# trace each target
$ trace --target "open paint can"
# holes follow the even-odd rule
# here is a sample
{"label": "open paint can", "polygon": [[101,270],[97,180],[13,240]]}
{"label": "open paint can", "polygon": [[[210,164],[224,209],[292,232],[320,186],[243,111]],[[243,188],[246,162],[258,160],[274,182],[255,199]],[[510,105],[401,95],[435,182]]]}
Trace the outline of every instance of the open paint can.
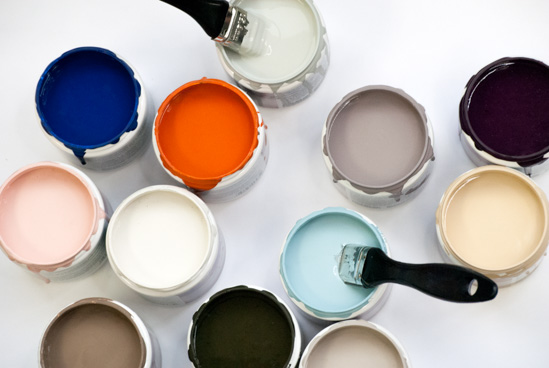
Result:
{"label": "open paint can", "polygon": [[177,89],[168,96],[160,106],[154,123],[153,145],[158,159],[169,175],[206,200],[216,202],[232,200],[247,192],[261,176],[266,166],[268,157],[268,149],[266,137],[266,127],[257,108],[251,99],[237,87],[220,80],[203,78],[186,84]]}
{"label": "open paint can", "polygon": [[195,368],[271,367],[284,368],[292,368],[297,366],[301,349],[301,332],[296,319],[290,310],[281,299],[272,293],[262,288],[242,285],[221,290],[209,298],[198,310],[193,316],[189,329],[187,341],[189,358]]}
{"label": "open paint can", "polygon": [[10,176],[0,188],[0,246],[10,260],[48,281],[63,281],[88,275],[99,269],[106,259],[104,243],[104,235],[108,220],[103,199],[98,189],[88,176],[79,170],[66,164],[51,162],[41,162],[23,167]]}
{"label": "open paint can", "polygon": [[95,47],[80,47],[66,52],[49,64],[40,78],[37,86],[35,98],[37,114],[43,131],[51,142],[78,162],[90,169],[107,170],[124,165],[140,153],[144,147],[149,130],[145,128],[148,115],[152,110],[148,107],[143,83],[134,69],[121,57],[106,49]]}
{"label": "open paint can", "polygon": [[114,300],[103,298],[87,298],[76,302],[66,307],[54,317],[44,333],[41,343],[39,356],[41,368],[65,368],[88,367],[117,368],[125,367],[146,368],[161,368],[161,355],[159,346],[155,337],[136,313],[126,306]]}
{"label": "open paint can", "polygon": [[145,187],[134,193],[124,200],[114,212],[107,231],[106,244],[109,262],[117,276],[128,286],[149,300],[162,304],[179,305],[192,301],[208,290],[218,278],[222,270],[225,257],[225,248],[222,236],[211,212],[200,198],[183,188],[165,185]]}
{"label": "open paint can", "polygon": [[380,208],[393,206],[404,202],[417,195],[433,168],[434,158],[433,141],[434,137],[432,127],[424,108],[402,90],[387,86],[375,85],[358,89],[345,96],[331,111],[325,123],[322,135],[322,151],[324,160],[336,187],[345,197],[358,204],[370,207]]}
{"label": "open paint can", "polygon": [[385,284],[372,288],[365,288],[347,284],[342,281],[337,271],[338,263],[337,258],[341,251],[343,245],[348,243],[362,244],[381,249],[390,256],[385,238],[373,222],[358,212],[342,208],[327,208],[313,213],[298,221],[288,235],[283,246],[280,258],[280,274],[284,288],[291,299],[305,315],[314,321],[336,321],[354,318],[360,315],[367,318],[375,314],[387,299],[391,284]]}
{"label": "open paint can", "polygon": [[548,223],[549,217],[547,199],[543,191],[528,177],[518,171],[499,166],[491,165],[474,169],[461,175],[448,187],[442,198],[436,213],[436,227],[443,255],[450,262],[470,268],[491,278],[500,286],[505,286],[521,280],[532,272],[540,263],[549,243]]}
{"label": "open paint can", "polygon": [[506,57],[493,62],[483,68],[469,80],[459,107],[459,115],[461,126],[460,138],[466,153],[477,166],[496,164],[516,169],[528,175],[535,175],[546,171],[549,166],[549,88],[549,66],[534,59],[519,57]]}
{"label": "open paint can", "polygon": [[400,342],[388,331],[375,323],[359,320],[350,320],[336,323],[320,331],[310,342],[304,351],[298,368],[318,368],[351,367],[400,368],[407,368],[411,367],[408,356]]}
{"label": "open paint can", "polygon": [[232,6],[238,7],[254,15],[263,25],[262,52],[242,55],[217,43],[217,52],[223,68],[235,81],[242,88],[261,106],[278,108],[292,105],[306,98],[318,88],[323,80],[329,64],[329,51],[326,30],[322,19],[312,0],[237,0],[231,2]]}

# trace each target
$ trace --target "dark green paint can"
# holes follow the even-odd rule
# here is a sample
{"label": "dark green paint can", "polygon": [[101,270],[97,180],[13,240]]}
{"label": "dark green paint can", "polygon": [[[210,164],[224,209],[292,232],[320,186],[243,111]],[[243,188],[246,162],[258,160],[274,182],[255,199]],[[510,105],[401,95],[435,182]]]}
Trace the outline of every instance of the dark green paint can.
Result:
{"label": "dark green paint can", "polygon": [[202,305],[194,315],[189,329],[188,342],[188,355],[195,368],[253,368],[283,368],[296,367],[301,349],[301,335],[297,321],[285,303],[272,293],[263,289],[247,286],[237,286],[219,291]]}

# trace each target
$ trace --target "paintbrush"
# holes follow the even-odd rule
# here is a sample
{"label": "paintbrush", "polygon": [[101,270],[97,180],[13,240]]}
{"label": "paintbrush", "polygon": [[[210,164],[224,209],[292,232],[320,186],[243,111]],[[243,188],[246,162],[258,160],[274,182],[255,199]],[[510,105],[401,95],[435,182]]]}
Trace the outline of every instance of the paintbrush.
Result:
{"label": "paintbrush", "polygon": [[264,43],[263,36],[265,27],[262,21],[253,15],[239,7],[231,6],[226,0],[160,0],[179,9],[191,16],[213,40],[234,51],[240,54],[258,55],[262,52]]}
{"label": "paintbrush", "polygon": [[411,287],[431,296],[448,301],[459,302],[479,302],[491,300],[497,295],[498,287],[491,279],[475,271],[459,266],[448,264],[409,264],[396,261],[388,257],[382,249],[362,245],[352,244],[345,244],[338,258],[338,270],[340,278],[346,283],[368,287],[374,287],[384,283],[395,283]]}

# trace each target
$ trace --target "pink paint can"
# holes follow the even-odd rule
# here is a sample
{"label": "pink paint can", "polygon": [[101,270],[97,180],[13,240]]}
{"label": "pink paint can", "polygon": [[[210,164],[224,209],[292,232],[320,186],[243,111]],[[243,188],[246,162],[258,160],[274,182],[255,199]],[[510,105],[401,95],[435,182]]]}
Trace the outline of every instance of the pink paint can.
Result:
{"label": "pink paint can", "polygon": [[108,220],[104,201],[98,189],[88,176],[79,170],[66,164],[51,162],[38,162],[24,167],[12,174],[0,188],[0,247],[10,260],[48,281],[63,281],[88,275],[99,269],[106,259],[104,244],[104,234]]}

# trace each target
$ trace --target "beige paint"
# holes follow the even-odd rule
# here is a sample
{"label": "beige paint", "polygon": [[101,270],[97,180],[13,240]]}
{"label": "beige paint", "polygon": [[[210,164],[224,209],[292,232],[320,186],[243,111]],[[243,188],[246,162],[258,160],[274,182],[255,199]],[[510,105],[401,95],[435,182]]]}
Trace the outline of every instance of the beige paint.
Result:
{"label": "beige paint", "polygon": [[301,368],[323,368],[344,367],[399,368],[406,367],[399,351],[392,341],[383,333],[372,327],[358,324],[359,325],[350,324],[329,331],[317,337],[311,344],[314,344],[302,359],[302,363]]}
{"label": "beige paint", "polygon": [[541,257],[547,245],[547,209],[545,196],[532,180],[515,170],[494,166],[485,166],[471,171],[459,177],[448,189],[441,202],[437,219],[441,237],[447,248],[456,258],[464,263],[480,270],[495,271],[506,271],[516,267],[524,269]]}

